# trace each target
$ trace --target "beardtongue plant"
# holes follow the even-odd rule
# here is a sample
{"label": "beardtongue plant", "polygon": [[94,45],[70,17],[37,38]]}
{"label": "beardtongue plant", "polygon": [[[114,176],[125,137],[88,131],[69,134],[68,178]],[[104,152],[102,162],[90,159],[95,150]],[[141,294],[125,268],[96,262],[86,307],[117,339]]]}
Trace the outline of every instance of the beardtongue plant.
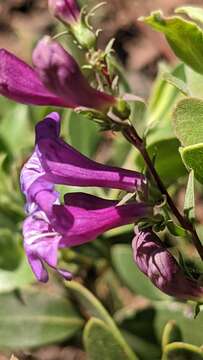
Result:
{"label": "beardtongue plant", "polygon": [[[136,233],[132,241],[131,255],[134,259],[133,267],[137,267],[149,279],[142,278],[145,286],[156,292],[157,288],[169,296],[182,300],[190,300],[201,303],[203,292],[200,270],[192,271],[198,254],[203,261],[203,247],[196,230],[194,183],[194,176],[202,183],[203,178],[201,161],[202,151],[203,106],[202,99],[190,98],[189,79],[193,70],[203,73],[201,55],[198,50],[197,39],[202,44],[203,33],[199,25],[179,17],[165,18],[162,13],[157,12],[142,20],[163,33],[174,51],[190,68],[182,65],[174,70],[173,75],[168,72],[156,87],[156,99],[147,107],[144,100],[131,94],[125,94],[123,90],[124,85],[120,68],[112,54],[113,40],[109,43],[104,51],[97,47],[98,34],[88,23],[95,9],[88,13],[84,7],[81,11],[75,1],[63,0],[49,0],[49,10],[65,27],[66,31],[53,37],[45,36],[37,43],[32,56],[33,67],[27,64],[5,49],[0,49],[0,94],[12,100],[29,105],[39,105],[70,109],[80,114],[87,127],[90,120],[98,124],[101,130],[107,130],[121,137],[127,146],[132,146],[133,162],[125,161],[133,170],[135,164],[137,171],[99,163],[85,156],[60,137],[61,120],[58,112],[53,112],[44,117],[35,127],[35,146],[33,152],[25,162],[20,174],[20,186],[26,200],[26,218],[23,225],[24,248],[30,265],[37,279],[43,282],[49,281],[48,268],[51,268],[67,280],[72,280],[75,271],[60,262],[59,255],[68,249],[83,245],[87,247],[93,245],[97,238],[110,249],[113,240],[119,243],[120,239],[108,236],[105,232],[129,224],[136,224]],[[106,359],[105,346],[96,351],[96,356],[101,352],[101,357],[96,358],[94,345],[88,339],[97,335],[97,331],[104,336],[105,342],[110,339],[119,355],[111,355],[108,359],[135,359],[114,323],[88,293],[70,282],[67,286],[83,299],[88,309],[93,307],[92,314],[100,318],[89,324],[86,330],[85,345],[91,359]],[[171,117],[175,125],[175,132],[182,145],[180,152],[186,169],[180,174],[184,175],[189,171],[188,182],[185,193],[184,209],[172,199],[176,189],[178,193],[180,186],[174,180],[170,182],[168,178],[162,180],[160,175],[173,155],[170,146],[175,141],[177,153],[179,144],[170,126]],[[67,34],[81,51],[85,65],[79,66],[80,62],[73,57],[60,42],[60,35],[65,41]],[[177,10],[202,23],[202,19],[193,8],[184,8]],[[169,153],[165,160],[166,148],[160,152],[160,143],[169,140]],[[120,273],[124,274],[130,262],[123,257]],[[183,51],[182,34],[190,34],[185,38],[189,51]],[[194,256],[194,263],[192,257],[188,267],[188,247]],[[160,130],[159,142],[153,143],[152,139]],[[61,184],[66,186],[67,192],[63,197],[60,188]],[[103,257],[111,267],[110,252]],[[103,195],[93,195],[92,188],[97,188]],[[157,164],[163,154],[161,170]],[[77,187],[88,188],[88,194]],[[127,270],[127,283],[132,273]],[[186,183],[184,176],[180,181],[182,186]],[[76,135],[81,138],[85,135],[81,131]],[[185,354],[189,351],[201,351],[184,348]],[[173,101],[188,95],[178,103]],[[164,96],[164,105],[159,99]],[[172,116],[172,104],[175,109]],[[74,186],[76,192],[71,192]],[[136,276],[133,282],[137,282]],[[178,156],[179,165],[181,160]]]}
{"label": "beardtongue plant", "polygon": [[[146,149],[145,140],[140,137],[131,122],[130,111],[130,103],[135,102],[138,106],[143,105],[142,99],[127,95],[123,96],[119,94],[118,79],[115,70],[111,71],[109,63],[110,55],[109,51],[104,52],[94,49],[93,44],[88,49],[78,37],[78,42],[86,51],[90,69],[94,70],[95,77],[106,91],[99,91],[89,84],[73,57],[61,46],[59,42],[47,36],[40,40],[33,52],[34,69],[4,49],[0,50],[0,93],[14,100],[27,104],[48,105],[75,108],[92,119],[98,121],[103,128],[121,131],[125,138],[138,149],[145,161],[148,171],[162,195],[166,198],[166,203],[184,230],[190,233],[195,247],[203,260],[203,248],[193,225],[190,220],[179,212],[158,174]],[[57,261],[57,248],[67,246],[74,245],[74,231],[77,230],[76,223],[80,224],[82,215],[77,217],[77,205],[72,215],[68,209],[68,205],[59,205],[59,196],[54,189],[54,184],[61,184],[77,186],[94,186],[115,188],[127,191],[140,190],[146,181],[143,175],[130,171],[108,167],[97,164],[79,154],[68,145],[59,139],[59,117],[54,113],[37,125],[35,150],[29,161],[24,166],[21,175],[21,187],[27,199],[27,206],[29,216],[24,225],[25,248],[34,271],[39,279],[44,280],[48,278],[43,266],[43,260],[55,268]],[[75,239],[76,244],[88,241],[110,228],[131,222],[138,217],[138,210],[141,205],[140,218],[147,215],[148,204],[125,204],[119,207],[114,201],[109,207],[102,198],[102,209],[90,209],[96,215],[99,210],[101,226],[90,232],[87,225],[87,234]],[[70,33],[74,36],[74,25],[82,23],[84,27],[93,33],[88,24],[88,18],[91,13],[87,14],[83,9],[80,14],[78,6],[75,1],[49,1],[49,7],[52,13],[66,24]],[[156,229],[162,229],[168,221],[168,213],[163,205],[160,217],[149,220],[156,223]],[[83,194],[81,207],[78,213],[83,211],[89,213],[84,207],[85,200]],[[47,240],[49,244],[50,252],[43,250]],[[112,218],[108,219],[108,211],[112,212]],[[67,227],[59,223],[67,220]],[[93,55],[98,60],[93,64],[92,60]],[[71,236],[71,218],[78,221],[72,220],[73,227]],[[42,216],[47,221],[37,220]],[[129,205],[132,212],[127,215]],[[86,38],[86,31],[81,36]],[[40,236],[42,226],[43,237]],[[146,188],[144,194],[146,202]],[[93,81],[94,87],[97,82]]]}

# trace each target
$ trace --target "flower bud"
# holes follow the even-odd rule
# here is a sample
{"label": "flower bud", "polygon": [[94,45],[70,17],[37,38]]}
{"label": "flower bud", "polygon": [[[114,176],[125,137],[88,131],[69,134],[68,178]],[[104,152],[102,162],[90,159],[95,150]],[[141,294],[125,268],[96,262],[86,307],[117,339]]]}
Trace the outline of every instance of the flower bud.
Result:
{"label": "flower bud", "polygon": [[79,9],[77,4],[75,0],[49,0],[48,3],[51,14],[66,24],[72,24],[72,23],[77,21],[79,17]]}
{"label": "flower bud", "polygon": [[155,286],[165,293],[171,296],[186,300],[199,300],[203,298],[203,289],[197,281],[187,276],[176,260],[167,249],[155,233],[148,229],[146,229],[137,233],[132,242],[134,260],[138,267],[151,281]]}
{"label": "flower bud", "polygon": [[90,49],[95,47],[97,38],[96,37],[95,33],[88,27],[82,18],[81,19],[81,20],[77,22],[71,24],[71,30],[73,35],[77,41],[83,48]]}
{"label": "flower bud", "polygon": [[96,41],[96,37],[94,33],[87,24],[85,20],[86,14],[80,13],[79,8],[75,0],[49,0],[49,8],[51,13],[57,18],[69,27],[69,31],[70,31],[78,43],[84,48],[91,49],[89,48],[95,47]]}

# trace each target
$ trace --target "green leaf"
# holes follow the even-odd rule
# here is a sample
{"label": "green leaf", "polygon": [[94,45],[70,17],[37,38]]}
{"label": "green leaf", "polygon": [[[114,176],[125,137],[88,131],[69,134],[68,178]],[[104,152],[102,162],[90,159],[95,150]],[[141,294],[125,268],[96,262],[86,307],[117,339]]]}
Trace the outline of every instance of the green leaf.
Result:
{"label": "green leaf", "polygon": [[125,285],[132,291],[139,295],[143,295],[147,298],[154,300],[157,299],[161,300],[170,298],[164,294],[152,284],[148,278],[138,269],[134,261],[133,260],[132,249],[129,245],[121,244],[113,246],[111,254],[112,254],[112,260],[116,271]]}
{"label": "green leaf", "polygon": [[85,155],[87,156],[91,156],[95,155],[96,150],[99,143],[101,139],[101,134],[99,131],[98,125],[92,121],[89,120],[83,116],[72,111],[69,111],[64,119],[67,123],[68,130],[63,127],[63,131],[66,136],[66,138],[70,144]]}
{"label": "green leaf", "polygon": [[132,306],[125,307],[115,313],[114,317],[119,326],[122,333],[126,340],[129,344],[136,352],[139,357],[144,360],[149,360],[149,353],[152,359],[160,359],[160,354],[161,350],[154,331],[154,309],[150,308],[140,309],[135,309],[132,303]]}
{"label": "green leaf", "polygon": [[184,205],[184,212],[187,217],[190,221],[194,221],[195,219],[195,201],[194,182],[194,170],[191,170],[189,175],[188,182],[186,190]]}
{"label": "green leaf", "polygon": [[21,260],[21,257],[22,253],[21,248],[19,244],[19,240],[17,234],[16,234],[9,230],[9,228],[0,228],[0,269],[7,270],[15,270],[18,266]]}
{"label": "green leaf", "polygon": [[190,91],[191,96],[199,98],[203,98],[203,75],[201,75],[189,67],[185,65],[184,67],[185,71],[186,80],[185,80]]}
{"label": "green leaf", "polygon": [[84,343],[87,354],[89,360],[125,360],[123,359],[130,360],[136,360],[137,358],[135,354],[128,352],[128,347],[126,348],[123,342],[120,342],[120,337],[118,337],[116,332],[115,332],[106,324],[99,319],[91,318],[87,324],[84,331]]}
{"label": "green leaf", "polygon": [[135,97],[135,99],[132,98],[132,101],[129,102],[129,104],[131,107],[131,114],[130,119],[132,119],[131,121],[134,126],[139,126],[139,124],[143,122],[146,112],[146,105],[145,101],[141,98]]}
{"label": "green leaf", "polygon": [[34,347],[60,341],[70,338],[83,326],[83,321],[73,307],[66,297],[59,296],[53,291],[47,290],[38,290],[34,288],[21,292],[21,300],[11,293],[2,295],[0,295],[0,348],[14,348],[16,349],[30,347]]}
{"label": "green leaf", "polygon": [[181,7],[178,7],[175,11],[175,13],[182,14],[186,15],[191,19],[198,22],[203,23],[203,8],[202,8],[195,6],[185,6]]}
{"label": "green leaf", "polygon": [[168,220],[166,223],[166,225],[171,234],[178,237],[183,237],[183,238],[187,236],[187,233],[185,229],[180,226],[175,224],[172,220]]}
{"label": "green leaf", "polygon": [[184,65],[182,64],[177,65],[174,69],[172,69],[164,64],[161,63],[159,66],[159,70],[158,75],[154,83],[148,103],[147,112],[146,117],[148,125],[155,124],[165,123],[166,121],[170,121],[171,113],[173,107],[175,103],[181,96],[179,89],[178,89],[170,84],[164,79],[164,75],[166,72],[172,74],[170,75],[178,79],[183,82],[186,82]]}
{"label": "green leaf", "polygon": [[195,320],[193,314],[193,309],[192,305],[181,303],[183,304],[173,301],[173,303],[161,302],[154,302],[154,318],[153,322],[154,330],[158,340],[161,341],[163,333],[164,328],[166,323],[171,320],[174,320],[180,329],[183,338],[185,342],[191,343],[198,346],[202,345],[203,321],[203,312],[201,311]]}
{"label": "green leaf", "polygon": [[184,148],[180,148],[180,152],[184,163],[188,169],[192,169],[197,180],[201,183],[203,183],[203,160],[202,162],[203,156],[203,143],[201,144],[200,144],[188,146]]}
{"label": "green leaf", "polygon": [[[166,122],[162,122],[147,135],[147,149],[150,157],[155,159],[155,166],[157,171],[159,175],[162,179],[165,185],[168,186],[173,183],[180,177],[185,175],[186,171],[181,159],[179,152],[179,142],[174,136],[171,125]],[[137,166],[137,170],[143,171],[144,165],[144,161],[138,152],[135,156],[135,161]]]}
{"label": "green leaf", "polygon": [[155,166],[158,173],[161,178],[166,186],[168,186],[176,181],[179,177],[184,176],[186,172],[181,160],[181,157],[178,150],[179,148],[179,142],[174,138],[165,140],[161,140],[155,143],[148,146],[148,151],[152,159],[155,155]]}
{"label": "green leaf", "polygon": [[170,320],[166,325],[163,331],[162,342],[162,346],[163,352],[167,345],[176,341],[182,341],[182,335],[180,330],[178,326],[174,320]]}
{"label": "green leaf", "polygon": [[184,146],[192,145],[197,144],[203,142],[203,100],[195,98],[187,98],[180,101],[174,111],[173,116],[173,120],[176,134],[178,138]]}
{"label": "green leaf", "polygon": [[82,308],[86,312],[87,316],[92,317],[90,316],[96,317],[101,320],[105,322],[109,329],[114,332],[115,336],[119,338],[120,343],[122,343],[124,347],[125,347],[130,359],[134,359],[132,351],[123,338],[113,319],[112,318],[106,310],[98,299],[87,289],[83,286],[76,282],[72,281],[71,282],[67,282],[65,283],[72,296],[75,298]]}
{"label": "green leaf", "polygon": [[161,11],[152,12],[150,16],[140,19],[149,25],[154,29],[165,34],[166,39],[176,55],[184,62],[195,70],[201,74],[203,74],[203,33],[200,27],[194,23],[177,16],[169,17],[165,17]]}
{"label": "green leaf", "polygon": [[12,271],[0,270],[0,293],[3,293],[12,291],[18,289],[20,289],[33,282],[34,282],[34,277],[29,265],[28,264],[26,258],[22,258],[20,265],[16,269]]}
{"label": "green leaf", "polygon": [[113,320],[101,303],[89,290],[77,282],[76,281],[72,281],[70,282],[65,282],[65,284],[70,293],[76,300],[82,308],[87,314],[87,316],[92,317],[90,316],[96,317],[102,320],[106,323],[111,327],[116,328],[116,326]]}
{"label": "green leaf", "polygon": [[163,77],[167,82],[175,87],[181,92],[184,93],[182,94],[188,96],[190,95],[190,91],[186,83],[182,80],[174,76],[170,73],[165,73],[164,72]]}
{"label": "green leaf", "polygon": [[162,355],[162,360],[202,360],[203,358],[203,350],[193,345],[180,342],[174,342],[174,343],[167,345],[164,350],[163,357]]}
{"label": "green leaf", "polygon": [[12,153],[14,157],[20,152],[30,146],[33,146],[34,142],[34,128],[33,128],[30,120],[29,111],[28,107],[24,105],[19,104],[14,106],[8,111],[6,115],[2,120],[0,126],[0,132],[2,137]]}

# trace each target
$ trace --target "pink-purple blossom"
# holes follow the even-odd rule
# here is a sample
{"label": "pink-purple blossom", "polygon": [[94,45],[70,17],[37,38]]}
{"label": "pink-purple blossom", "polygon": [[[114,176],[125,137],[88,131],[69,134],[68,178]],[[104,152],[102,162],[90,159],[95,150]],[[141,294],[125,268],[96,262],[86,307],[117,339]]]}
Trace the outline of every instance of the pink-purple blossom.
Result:
{"label": "pink-purple blossom", "polygon": [[149,229],[138,232],[134,238],[132,243],[134,260],[138,267],[151,281],[155,286],[168,295],[187,300],[189,299],[196,300],[203,298],[203,287],[195,280],[186,275],[176,260],[168,250],[164,243],[160,240],[156,234]]}
{"label": "pink-purple blossom", "polygon": [[77,3],[76,0],[48,0],[49,9],[53,16],[54,16],[60,20],[65,23],[70,23],[77,21],[79,17],[80,11],[79,13],[79,8]]}
{"label": "pink-purple blossom", "polygon": [[133,202],[129,204],[119,206],[118,201],[102,199],[88,194],[78,193],[65,195],[63,205],[59,201],[60,195],[54,188],[55,184],[61,184],[77,186],[94,186],[109,187],[134,191],[145,191],[146,185],[146,180],[144,176],[136,172],[100,164],[90,160],[67,144],[59,137],[60,127],[60,119],[58,113],[52,113],[36,125],[36,143],[34,152],[25,164],[21,172],[21,187],[26,199],[27,218],[23,224],[24,247],[31,266],[37,278],[42,281],[48,281],[48,274],[44,264],[48,264],[69,280],[71,274],[57,267],[57,253],[59,248],[83,244],[94,239],[105,231],[126,224],[135,222],[138,218],[146,216],[151,213],[151,207],[144,203]]}
{"label": "pink-purple blossom", "polygon": [[37,45],[33,53],[33,61],[35,68],[33,68],[11,53],[4,49],[0,49],[0,94],[20,103],[39,105],[46,105],[66,107],[71,108],[84,107],[93,108],[99,110],[103,110],[115,104],[116,100],[113,96],[97,90],[90,86],[87,80],[82,73],[78,65],[74,59],[60,44],[48,37],[44,37]]}

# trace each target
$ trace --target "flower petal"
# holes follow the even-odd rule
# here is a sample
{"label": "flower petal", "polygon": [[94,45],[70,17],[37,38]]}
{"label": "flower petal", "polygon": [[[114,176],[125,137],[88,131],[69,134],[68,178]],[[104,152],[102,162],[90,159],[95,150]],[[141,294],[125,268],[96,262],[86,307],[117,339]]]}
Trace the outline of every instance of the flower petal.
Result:
{"label": "flower petal", "polygon": [[114,97],[103,92],[101,92],[91,87],[86,79],[83,75],[78,65],[72,56],[58,43],[46,35],[38,44],[33,53],[33,63],[44,85],[54,93],[64,100],[68,107],[74,108],[83,106],[89,108],[100,109],[107,108],[113,105],[116,101]]}
{"label": "flower petal", "polygon": [[[151,213],[151,208],[147,205],[143,203],[134,203],[120,206],[116,206],[114,201],[102,199],[98,197],[94,197],[94,201],[92,195],[85,194],[76,195],[78,196],[77,202],[71,201],[71,205],[53,205],[53,215],[55,219],[54,227],[56,231],[63,235],[63,237],[60,242],[60,246],[73,246],[82,244],[92,240],[101,234],[108,230],[124,225],[135,222],[139,218],[145,217]],[[68,194],[65,198],[67,203]],[[82,200],[78,200],[80,196]],[[73,201],[72,194],[71,197]]]}
{"label": "flower petal", "polygon": [[11,53],[4,49],[0,49],[0,94],[20,103],[39,105],[43,105],[64,106],[66,105],[64,101],[47,90],[39,78],[37,74],[31,67]]}
{"label": "flower petal", "polygon": [[56,121],[49,116],[37,125],[36,130],[37,154],[41,162],[43,168],[46,174],[45,176],[46,180],[56,184],[63,184],[77,186],[94,186],[115,188],[128,191],[143,190],[146,188],[146,180],[145,176],[137,172],[114,167],[103,165],[89,159],[67,144],[56,135],[60,120]]}
{"label": "flower petal", "polygon": [[60,20],[66,23],[70,23],[77,20],[79,17],[79,10],[76,0],[49,0],[48,3],[50,12],[56,17]]}
{"label": "flower petal", "polygon": [[43,211],[37,209],[35,212],[28,216],[23,225],[24,245],[25,250],[30,264],[34,273],[39,281],[46,282],[48,281],[48,273],[45,267],[45,263],[57,271],[65,278],[69,280],[73,277],[68,271],[57,268],[57,261],[58,251],[59,245],[61,238],[60,234],[57,234],[52,227],[46,215]]}

